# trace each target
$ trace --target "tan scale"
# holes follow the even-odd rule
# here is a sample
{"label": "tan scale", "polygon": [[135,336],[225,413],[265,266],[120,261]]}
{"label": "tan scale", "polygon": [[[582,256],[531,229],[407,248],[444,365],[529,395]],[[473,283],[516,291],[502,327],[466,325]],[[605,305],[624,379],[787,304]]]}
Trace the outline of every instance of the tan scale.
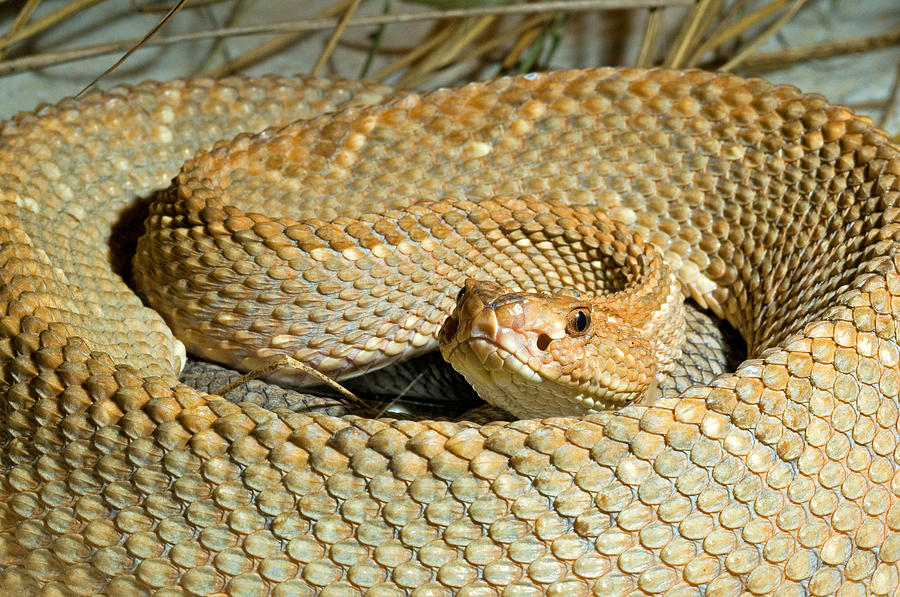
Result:
{"label": "tan scale", "polygon": [[[342,196],[339,207],[356,210],[348,196],[368,197],[377,209],[402,209],[408,199],[466,189],[468,199],[533,195],[599,207],[660,250],[688,296],[725,317],[746,339],[750,358],[733,372],[675,397],[610,413],[487,424],[337,418],[231,403],[176,383],[182,352],[160,316],[143,306],[110,263],[112,230],[138,198],[165,187],[196,151],[245,129],[259,130],[357,102],[377,104],[393,92],[349,83],[277,78],[152,83],[90,94],[7,121],[0,132],[0,348],[5,397],[0,462],[0,587],[12,594],[225,594],[229,595],[464,594],[892,594],[898,587],[900,552],[897,464],[900,369],[896,307],[900,293],[900,260],[896,255],[900,152],[870,121],[789,87],[712,73],[599,69],[508,79],[404,99],[386,106],[354,109],[274,133],[196,159],[196,168],[233,163],[230,178],[280,179],[286,196]],[[409,283],[420,270],[385,271],[378,298],[354,319],[374,331],[395,329],[415,338],[397,314],[409,314]],[[208,209],[219,230],[260,250],[273,230],[268,220],[254,220],[261,191],[248,205]],[[277,262],[237,257],[234,240],[216,245],[205,274],[266,282],[256,268],[282,276]],[[430,241],[386,235],[338,249],[358,261],[385,249],[421,251]],[[312,259],[323,238],[298,233],[296,249],[274,243],[285,259]],[[336,284],[325,260],[307,273],[325,294]],[[353,231],[334,206],[319,205],[331,229]],[[251,314],[257,307],[237,282],[229,297]],[[185,202],[207,202],[212,195],[199,186]],[[271,156],[270,139],[299,152]],[[328,318],[331,299],[309,316]]]}

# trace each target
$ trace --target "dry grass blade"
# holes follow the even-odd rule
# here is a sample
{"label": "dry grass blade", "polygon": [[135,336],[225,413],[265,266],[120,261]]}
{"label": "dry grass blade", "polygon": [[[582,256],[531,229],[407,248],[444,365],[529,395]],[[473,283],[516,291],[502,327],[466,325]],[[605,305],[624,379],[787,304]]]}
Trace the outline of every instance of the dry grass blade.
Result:
{"label": "dry grass blade", "polygon": [[748,57],[741,66],[741,71],[747,73],[757,73],[786,67],[796,63],[814,59],[822,59],[842,55],[872,51],[900,44],[900,26],[884,33],[798,47]]}
{"label": "dry grass blade", "polygon": [[501,69],[511,69],[520,60],[522,53],[526,51],[535,41],[541,32],[541,28],[537,27],[531,27],[520,34],[511,48],[501,62]]}
{"label": "dry grass blade", "polygon": [[357,408],[366,414],[372,411],[371,407],[352,392],[331,378],[317,370],[287,355],[279,355],[264,365],[255,369],[216,389],[213,393],[219,396],[223,396],[229,392],[251,380],[260,378],[269,373],[284,369],[295,369],[313,377],[320,382],[338,392],[345,397]]}
{"label": "dry grass blade", "polygon": [[510,69],[521,59],[521,55],[528,47],[541,33],[548,22],[552,19],[554,15],[548,14],[537,15],[525,21],[506,34],[500,35],[475,49],[466,59],[469,59],[480,56],[511,39],[517,40],[501,62],[501,68]]}
{"label": "dry grass blade", "polygon": [[700,37],[714,15],[719,12],[723,0],[699,0],[685,21],[674,44],[665,61],[666,67],[677,68],[684,66],[689,49],[696,46]]}
{"label": "dry grass blade", "polygon": [[730,71],[740,64],[769,38],[773,35],[797,13],[808,0],[794,0],[787,11],[761,33],[758,37],[743,48],[733,57],[719,68],[723,71]]}
{"label": "dry grass blade", "polygon": [[[9,35],[14,35],[20,31],[28,22],[37,6],[40,4],[41,0],[28,0],[19,12],[16,17],[8,32]],[[9,47],[0,49],[0,59],[5,58],[9,51]]]}
{"label": "dry grass blade", "polygon": [[65,5],[58,10],[28,25],[22,27],[16,31],[12,31],[0,37],[0,50],[6,50],[15,44],[49,28],[79,12],[94,5],[104,1],[105,0],[76,0]]}
{"label": "dry grass blade", "polygon": [[135,44],[138,40],[129,40],[125,42],[113,42],[58,52],[51,52],[40,54],[35,54],[9,60],[0,61],[0,76],[6,76],[19,73],[94,57],[124,51]]}
{"label": "dry grass blade", "polygon": [[423,370],[414,378],[394,397],[389,401],[385,403],[382,407],[378,409],[374,418],[381,418],[385,416],[392,407],[400,403],[407,394],[424,376],[425,372]]}
{"label": "dry grass blade", "polygon": [[661,27],[664,8],[649,8],[647,17],[638,54],[635,63],[636,67],[647,67],[652,66]]}
{"label": "dry grass blade", "polygon": [[420,44],[400,58],[379,70],[372,76],[373,80],[379,81],[383,80],[413,63],[441,44],[445,42],[451,32],[447,27],[441,29],[434,34],[429,36],[426,41]]}
{"label": "dry grass blade", "polygon": [[[252,9],[257,4],[256,0],[235,0],[227,17],[226,22],[226,26],[231,26],[240,22]],[[211,67],[211,65],[218,55],[225,53],[225,43],[227,38],[220,37],[215,39],[212,45],[207,52],[202,64],[195,71],[199,73],[206,73]],[[195,1],[191,0],[190,7],[195,8],[196,6]]]}
{"label": "dry grass blade", "polygon": [[219,66],[209,69],[204,69],[204,73],[213,78],[220,78],[243,70],[295,44],[304,38],[309,33],[289,33],[280,35],[227,62]]}
{"label": "dry grass blade", "polygon": [[[148,14],[157,13],[167,13],[171,8],[171,4],[141,5],[133,0],[132,2],[135,12]],[[190,4],[187,8],[197,8],[230,2],[232,0],[190,0]]]}
{"label": "dry grass blade", "polygon": [[[750,28],[772,16],[789,4],[792,0],[775,0],[751,12],[743,17],[736,23],[729,25],[730,15],[725,17],[717,28],[710,35],[708,39],[699,46],[690,59],[689,64],[694,65],[709,51],[739,36]],[[740,1],[734,4],[728,12],[733,14],[744,2]]]}
{"label": "dry grass blade", "polygon": [[319,74],[336,47],[338,41],[345,30],[350,19],[355,13],[359,6],[361,0],[353,0],[335,28],[327,43],[310,72],[311,75],[315,76]]}
{"label": "dry grass blade", "polygon": [[453,62],[463,49],[490,26],[497,17],[487,16],[456,21],[448,25],[449,33],[444,41],[409,70],[398,82],[398,86],[410,88],[422,85],[431,73]]}
{"label": "dry grass blade", "polygon": [[[495,36],[475,47],[470,51],[460,55],[460,61],[469,61],[478,59],[513,39],[517,39],[533,28],[539,28],[552,19],[552,14],[539,14],[526,19],[514,27]],[[450,33],[449,29],[445,27],[439,30],[436,34],[429,36],[426,42],[418,45],[400,58],[382,69],[373,76],[374,80],[382,80],[412,63],[444,42]],[[512,56],[514,52],[510,51],[507,56]]]}
{"label": "dry grass blade", "polygon": [[[31,55],[12,60],[0,61],[0,77],[26,71],[107,54],[126,51],[141,43],[143,47],[174,44],[226,36],[246,36],[289,32],[295,35],[304,32],[333,29],[338,22],[333,18],[314,18],[276,23],[236,27],[227,27],[161,37],[123,40],[57,52]],[[684,6],[692,4],[692,0],[553,0],[533,3],[474,8],[375,15],[353,18],[348,21],[347,27],[366,27],[414,22],[464,18],[473,16],[527,14],[554,11],[569,13],[630,8],[645,8],[657,6]],[[103,0],[78,0],[78,4],[89,5]]]}
{"label": "dry grass blade", "polygon": [[143,38],[122,56],[112,65],[96,77],[83,88],[75,97],[77,98],[87,91],[101,79],[117,68],[152,36],[163,27],[186,5],[189,0],[180,0],[151,30],[147,32]]}
{"label": "dry grass blade", "polygon": [[[707,39],[705,43],[714,38],[720,36],[725,29],[729,27],[729,23],[745,8],[745,4],[750,0],[734,0],[731,4],[726,7],[720,16],[718,24],[713,27],[711,32],[707,35]],[[719,45],[726,40],[722,40],[713,45],[708,46],[711,48]],[[791,0],[774,0],[777,2],[788,2]]]}
{"label": "dry grass blade", "polygon": [[[257,46],[251,50],[213,69],[207,71],[207,75],[218,78],[226,76],[242,70],[265,59],[302,40],[313,32],[307,31],[282,34]],[[346,10],[354,0],[342,0],[333,4],[317,14],[315,18],[330,18]]]}

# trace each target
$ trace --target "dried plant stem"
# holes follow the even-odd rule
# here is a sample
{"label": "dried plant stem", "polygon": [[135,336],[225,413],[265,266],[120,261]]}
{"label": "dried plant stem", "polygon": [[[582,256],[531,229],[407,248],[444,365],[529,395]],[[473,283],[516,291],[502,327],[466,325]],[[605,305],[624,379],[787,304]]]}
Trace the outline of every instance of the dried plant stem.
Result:
{"label": "dried plant stem", "polygon": [[[226,22],[226,26],[231,26],[240,22],[253,8],[257,4],[257,0],[235,0],[227,17]],[[205,73],[209,71],[214,60],[221,53],[225,54],[225,43],[228,38],[221,37],[215,39],[212,45],[206,53],[205,57],[202,63],[196,70],[200,73]],[[192,0],[190,6],[196,7],[194,0]]]}
{"label": "dried plant stem", "polygon": [[505,69],[509,69],[513,67],[519,59],[521,55],[535,40],[541,32],[541,27],[532,26],[520,34],[501,62],[501,68]]}
{"label": "dried plant stem", "polygon": [[[476,59],[492,51],[509,40],[517,37],[530,29],[548,21],[552,17],[547,14],[539,14],[526,19],[515,27],[496,36],[477,46],[460,57],[460,60],[471,60]],[[442,43],[446,38],[447,29],[442,29],[439,33],[430,36],[426,42],[405,53],[402,57],[379,71],[372,77],[376,80],[382,80],[403,68]]]}
{"label": "dried plant stem", "polygon": [[466,46],[495,21],[497,17],[491,16],[481,16],[454,22],[447,26],[450,33],[443,43],[438,46],[420,62],[411,68],[398,82],[398,86],[409,88],[419,86],[430,73],[452,62]]}
{"label": "dried plant stem", "polygon": [[[349,20],[346,27],[366,27],[385,24],[393,24],[487,15],[526,14],[544,12],[551,10],[563,12],[579,12],[628,8],[643,8],[657,6],[682,6],[692,4],[693,0],[554,0],[541,2],[449,10],[394,14],[386,14],[358,17]],[[332,29],[336,24],[335,18],[314,18],[287,22],[248,26],[219,28],[211,30],[180,34],[146,40],[142,46],[169,45],[179,43],[226,36],[253,35],[291,32],[296,33]],[[56,52],[33,55],[6,61],[0,61],[0,77],[12,74],[106,54],[127,51],[142,41],[131,39]],[[66,7],[77,5],[84,7],[104,0],[77,0]],[[21,34],[11,41],[0,38],[0,48],[19,40]]]}
{"label": "dried plant stem", "polygon": [[382,418],[387,414],[394,405],[398,404],[415,385],[417,383],[424,377],[425,371],[421,371],[417,376],[410,381],[393,399],[383,405],[377,412],[374,418]]}
{"label": "dried plant stem", "polygon": [[[722,32],[728,27],[731,22],[741,11],[748,0],[734,0],[731,4],[726,7],[720,17],[718,23],[706,37],[708,42],[712,38],[721,36]],[[713,45],[709,45],[710,49],[719,45],[732,38],[729,37],[717,42]],[[773,0],[776,2],[787,2],[791,0]],[[740,21],[744,21],[745,16]]]}
{"label": "dried plant stem", "polygon": [[[791,2],[791,0],[775,0],[746,15],[734,24],[728,25],[730,15],[726,16],[719,25],[710,35],[708,39],[701,44],[693,54],[688,64],[696,65],[706,52],[724,43],[737,37],[753,26],[771,17]],[[742,0],[732,6],[728,13],[733,13],[733,9],[743,4]]]}
{"label": "dried plant stem", "polygon": [[342,385],[314,368],[287,355],[279,355],[261,366],[237,378],[212,392],[217,395],[222,396],[247,382],[278,370],[287,369],[293,369],[301,371],[345,396],[349,401],[364,412],[368,412],[372,409],[368,404]]}
{"label": "dried plant stem", "polygon": [[[42,0],[27,0],[26,3],[18,13],[8,32],[8,35],[13,35],[22,30],[30,19],[34,11]],[[5,58],[9,51],[9,47],[0,49],[0,59]]]}
{"label": "dried plant stem", "polygon": [[775,33],[797,13],[807,0],[795,0],[788,9],[774,22],[761,33],[758,37],[743,48],[733,57],[719,68],[723,71],[731,71],[755,51],[770,37]]}
{"label": "dried plant stem", "polygon": [[309,33],[292,33],[282,34],[253,48],[249,51],[216,67],[203,70],[207,75],[216,78],[220,78],[242,70],[294,44]]}
{"label": "dried plant stem", "polygon": [[665,62],[666,67],[678,68],[684,65],[689,50],[697,45],[697,41],[713,16],[720,11],[722,0],[699,0],[687,18]]}
{"label": "dried plant stem", "polygon": [[[153,5],[142,5],[136,2],[132,1],[135,12],[148,14],[155,13],[166,13],[171,9],[171,5],[162,3]],[[229,0],[190,0],[189,5],[185,8],[198,8],[227,2]]]}
{"label": "dried plant stem", "polygon": [[[283,49],[300,41],[312,33],[311,31],[301,31],[281,34],[272,39],[257,46],[242,55],[208,71],[209,76],[216,77],[222,77],[242,70],[278,52]],[[332,17],[347,9],[353,0],[340,0],[317,14],[315,18],[327,18]]]}
{"label": "dried plant stem", "polygon": [[77,98],[87,91],[101,79],[117,68],[131,55],[157,32],[167,24],[186,4],[189,0],[180,0],[155,26],[148,31],[140,41],[131,48],[113,64],[89,82],[75,97]]}
{"label": "dried plant stem", "polygon": [[797,47],[748,57],[741,66],[741,71],[757,73],[785,67],[802,61],[827,58],[842,55],[865,52],[900,44],[900,26],[885,33],[811,45]]}
{"label": "dried plant stem", "polygon": [[660,31],[664,8],[655,7],[649,9],[645,25],[642,36],[641,43],[635,63],[635,67],[648,67],[652,65]]}
{"label": "dried plant stem", "polygon": [[310,72],[311,75],[315,76],[319,74],[332,54],[350,19],[355,13],[359,6],[361,0],[352,0],[349,6],[333,31],[327,43]]}
{"label": "dried plant stem", "polygon": [[373,80],[379,81],[383,80],[414,62],[444,42],[449,36],[451,32],[448,28],[443,28],[427,38],[424,42],[420,44],[400,58],[376,72],[372,77]]}
{"label": "dried plant stem", "polygon": [[74,0],[74,1],[64,5],[56,11],[28,25],[24,26],[16,31],[11,31],[4,35],[0,36],[0,50],[6,50],[16,43],[32,36],[51,27],[56,24],[89,7],[105,0]]}
{"label": "dried plant stem", "polygon": [[512,68],[520,58],[522,53],[532,45],[541,33],[541,28],[537,27],[533,27],[522,33],[515,42],[501,62],[501,68],[506,69]]}

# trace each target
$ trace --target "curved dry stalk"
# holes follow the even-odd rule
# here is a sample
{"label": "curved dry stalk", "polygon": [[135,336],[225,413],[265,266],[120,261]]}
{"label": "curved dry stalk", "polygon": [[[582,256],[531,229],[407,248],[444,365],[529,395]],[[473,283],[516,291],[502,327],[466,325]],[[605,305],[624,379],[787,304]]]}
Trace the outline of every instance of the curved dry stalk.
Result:
{"label": "curved dry stalk", "polygon": [[[540,2],[475,8],[374,15],[352,18],[347,23],[347,27],[358,27],[463,18],[473,16],[527,14],[554,11],[569,13],[631,8],[644,8],[658,6],[689,6],[694,0],[551,0]],[[314,18],[274,23],[235,27],[226,27],[147,39],[143,41],[142,47],[174,44],[226,36],[239,36],[281,33],[294,33],[333,29],[339,21],[334,18]],[[55,52],[43,53],[0,62],[0,77],[26,71],[116,52],[127,52],[143,40],[139,39],[130,39]],[[77,0],[74,4],[89,5],[104,0]],[[0,35],[0,48],[19,40],[21,35],[14,40],[4,42]],[[57,21],[65,17],[54,17]]]}
{"label": "curved dry stalk", "polygon": [[506,69],[512,68],[519,59],[522,53],[533,43],[540,33],[543,28],[536,25],[533,25],[523,31],[517,38],[513,46],[501,62],[501,68]]}
{"label": "curved dry stalk", "polygon": [[[235,0],[226,19],[226,26],[230,26],[240,22],[257,5],[257,0]],[[195,69],[195,73],[205,73],[209,71],[213,62],[218,54],[226,54],[225,44],[228,38],[216,38],[206,52],[203,60],[199,67]],[[193,0],[192,0],[190,7],[197,7]],[[217,3],[220,0],[210,0]]]}
{"label": "curved dry stalk", "polygon": [[349,21],[355,13],[359,6],[361,0],[352,0],[350,4],[334,29],[329,39],[310,72],[311,75],[315,76],[319,74],[336,47],[339,40],[346,28]]}
{"label": "curved dry stalk", "polygon": [[[226,76],[242,70],[304,39],[313,32],[310,31],[301,31],[282,34],[253,48],[249,51],[217,67],[206,71],[208,75],[217,78]],[[332,17],[347,9],[353,0],[340,0],[316,14],[316,18],[327,18]]]}
{"label": "curved dry stalk", "polygon": [[[694,65],[709,51],[737,37],[755,25],[774,15],[792,0],[774,0],[744,16],[738,22],[728,25],[731,15],[727,15],[703,43],[698,47],[689,60],[689,64]],[[733,14],[736,8],[742,5],[745,1],[741,0],[733,4],[729,12]]]}
{"label": "curved dry stalk", "polygon": [[399,87],[412,88],[422,84],[429,74],[451,63],[465,47],[496,21],[496,16],[483,16],[452,22],[447,28],[449,33],[443,42],[438,46],[420,62],[408,70],[397,83]]}
{"label": "curved dry stalk", "polygon": [[381,81],[411,64],[441,44],[444,43],[451,33],[449,28],[443,28],[408,52],[401,57],[377,71],[371,78],[377,81]]}
{"label": "curved dry stalk", "polygon": [[95,85],[98,81],[117,68],[154,35],[160,30],[187,4],[188,0],[180,0],[154,27],[150,29],[140,41],[131,48],[113,64],[93,79],[82,89],[74,96],[79,97]]}
{"label": "curved dry stalk", "polygon": [[668,68],[678,68],[684,65],[689,49],[694,47],[713,16],[718,13],[721,7],[722,0],[699,0],[685,21],[664,63]]}
{"label": "curved dry stalk", "polygon": [[635,63],[636,67],[649,67],[653,64],[655,50],[659,37],[664,9],[657,7],[649,9],[645,25],[642,36],[641,43]]}
{"label": "curved dry stalk", "polygon": [[[25,4],[18,13],[7,34],[10,35],[14,35],[20,31],[25,27],[41,0],[27,0]],[[0,49],[0,59],[5,58],[9,51],[9,47]]]}
{"label": "curved dry stalk", "polygon": [[770,37],[775,33],[797,13],[808,0],[794,0],[789,9],[767,28],[755,39],[742,49],[733,57],[719,68],[723,71],[731,71],[757,49]]}
{"label": "curved dry stalk", "polygon": [[336,391],[342,395],[363,412],[369,412],[371,408],[367,403],[342,385],[314,368],[287,355],[279,355],[263,365],[247,373],[216,389],[211,393],[222,396],[251,380],[260,378],[272,372],[284,369],[295,369],[313,377],[320,382]]}
{"label": "curved dry stalk", "polygon": [[6,50],[15,44],[49,28],[79,12],[96,4],[103,2],[105,0],[76,0],[64,5],[56,11],[28,25],[23,26],[19,29],[0,36],[0,50]]}
{"label": "curved dry stalk", "polygon": [[808,60],[829,58],[835,56],[872,51],[900,44],[900,26],[883,33],[864,36],[830,42],[818,43],[755,55],[747,58],[741,66],[741,72],[748,73],[758,73],[777,69]]}
{"label": "curved dry stalk", "polygon": [[[146,14],[159,13],[167,13],[171,8],[171,4],[142,5],[132,0],[135,12]],[[190,0],[190,4],[185,8],[198,8],[228,2],[230,0]]]}

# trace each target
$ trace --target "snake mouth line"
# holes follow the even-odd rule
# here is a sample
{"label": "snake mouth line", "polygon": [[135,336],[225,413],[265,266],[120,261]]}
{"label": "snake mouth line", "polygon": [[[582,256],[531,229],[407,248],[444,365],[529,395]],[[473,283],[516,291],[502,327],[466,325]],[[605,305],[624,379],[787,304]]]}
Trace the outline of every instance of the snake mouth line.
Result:
{"label": "snake mouth line", "polygon": [[[634,402],[639,398],[655,399],[657,380],[653,379],[646,393],[623,393],[612,390],[612,379],[600,380],[593,379],[583,383],[566,383],[560,363],[551,362],[536,369],[506,348],[487,338],[471,338],[465,342],[456,341],[444,356],[469,382],[484,399],[495,406],[509,410],[512,405],[506,406],[512,394],[490,391],[501,383],[515,386],[516,408],[522,409],[524,404],[539,396],[545,401],[548,395],[554,402],[553,409],[573,415],[592,411],[618,409]],[[529,409],[532,414],[521,418],[542,418],[546,416],[545,405],[535,401]],[[556,389],[549,393],[545,390],[537,394],[534,389],[542,382],[556,384]],[[477,349],[492,351],[484,359],[477,353]]]}
{"label": "snake mouth line", "polygon": [[[513,352],[496,340],[485,336],[471,337],[464,341],[454,340],[450,350],[444,357],[448,362],[452,362],[452,357],[463,351],[468,355],[474,357],[486,372],[500,371],[514,362],[516,371],[527,370],[532,381],[543,379],[547,381],[556,381],[559,376],[551,377],[547,375],[547,368],[558,368],[559,364],[555,362],[542,363],[536,368],[531,361],[539,359],[529,353],[530,358],[527,362],[517,352]],[[521,345],[524,350],[525,342]]]}

